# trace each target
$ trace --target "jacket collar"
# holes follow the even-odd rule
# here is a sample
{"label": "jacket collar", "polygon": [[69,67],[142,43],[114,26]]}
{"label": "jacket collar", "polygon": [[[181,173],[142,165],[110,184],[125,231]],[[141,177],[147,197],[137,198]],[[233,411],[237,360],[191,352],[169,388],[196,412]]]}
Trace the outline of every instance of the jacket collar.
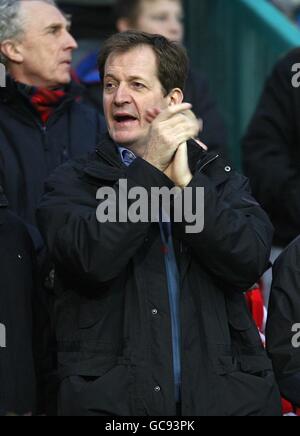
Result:
{"label": "jacket collar", "polygon": [[[122,177],[126,175],[126,168],[122,161],[116,145],[109,136],[108,133],[104,134],[100,143],[96,150],[87,161],[83,169],[83,173],[89,177],[100,180],[109,181],[116,181]],[[78,169],[82,171],[80,164]]]}
{"label": "jacket collar", "polygon": [[[220,156],[216,153],[211,153],[207,152],[200,147],[195,141],[192,140],[188,142],[188,153],[189,163],[192,173],[195,173],[197,169],[201,169],[201,166],[205,166],[209,161],[217,159]],[[123,166],[123,165],[117,145],[113,142],[108,133],[106,133],[103,140],[97,148],[97,152],[98,156],[106,160],[111,165],[119,168]]]}
{"label": "jacket collar", "polygon": [[[121,177],[126,175],[126,167],[123,163],[117,146],[110,137],[107,132],[103,137],[99,145],[96,150],[97,159],[93,158],[89,160],[84,169],[84,172],[91,177],[110,181],[117,180]],[[193,174],[197,171],[207,166],[220,157],[217,153],[209,153],[205,151],[193,141],[189,141],[188,146],[189,165]]]}
{"label": "jacket collar", "polygon": [[109,135],[109,133],[105,133],[103,137],[102,136],[102,140],[96,150],[98,157],[103,159],[107,162],[106,163],[113,167],[117,168],[121,168],[125,166],[124,165],[121,159],[120,153],[119,153],[117,144],[113,141]]}

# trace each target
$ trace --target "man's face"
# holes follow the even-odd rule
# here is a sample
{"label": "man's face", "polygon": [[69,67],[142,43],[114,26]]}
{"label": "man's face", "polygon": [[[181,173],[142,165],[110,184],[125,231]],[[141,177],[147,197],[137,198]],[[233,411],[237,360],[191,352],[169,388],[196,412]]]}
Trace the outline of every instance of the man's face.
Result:
{"label": "man's face", "polygon": [[78,46],[69,32],[70,24],[58,9],[51,5],[38,1],[24,1],[21,5],[21,13],[24,20],[24,34],[21,38],[18,48],[22,56],[22,62],[17,65],[14,69],[15,75],[18,75],[14,78],[30,85],[48,88],[60,86],[68,84],[71,79],[71,70],[72,52]]}
{"label": "man's face", "polygon": [[182,42],[184,37],[184,32],[183,17],[184,15],[181,1],[173,0],[145,0],[141,2],[141,10],[136,25],[136,30],[138,30],[152,34],[156,34],[161,35],[172,41]]}
{"label": "man's face", "polygon": [[158,78],[157,63],[155,54],[151,47],[147,46],[140,46],[129,51],[123,54],[118,53],[110,55],[106,63],[104,82],[104,110],[110,135],[116,143],[136,150],[144,147],[146,143],[150,128],[150,124],[146,120],[146,114],[147,110],[155,108],[164,109],[168,107],[168,98],[164,96],[163,88]]}

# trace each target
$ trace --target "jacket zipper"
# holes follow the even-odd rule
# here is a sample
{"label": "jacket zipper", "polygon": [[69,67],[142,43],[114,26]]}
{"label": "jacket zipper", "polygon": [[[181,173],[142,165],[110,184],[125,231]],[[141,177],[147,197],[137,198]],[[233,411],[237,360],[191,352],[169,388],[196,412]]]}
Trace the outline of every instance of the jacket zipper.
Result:
{"label": "jacket zipper", "polygon": [[203,169],[204,169],[209,165],[219,158],[220,156],[219,154],[215,156],[205,163],[200,167],[199,171],[203,171]]}
{"label": "jacket zipper", "polygon": [[46,135],[47,137],[47,126],[45,125],[43,125],[39,123],[37,123],[38,126],[41,132],[43,144],[43,148],[46,152],[48,151],[47,148]]}

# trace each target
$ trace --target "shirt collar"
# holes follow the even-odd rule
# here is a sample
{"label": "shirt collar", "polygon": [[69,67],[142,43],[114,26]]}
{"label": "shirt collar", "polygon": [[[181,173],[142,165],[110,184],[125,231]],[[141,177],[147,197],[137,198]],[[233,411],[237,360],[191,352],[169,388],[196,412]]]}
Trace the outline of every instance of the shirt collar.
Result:
{"label": "shirt collar", "polygon": [[118,146],[118,148],[122,161],[126,166],[130,166],[135,160],[137,157],[133,152],[128,149],[124,147]]}

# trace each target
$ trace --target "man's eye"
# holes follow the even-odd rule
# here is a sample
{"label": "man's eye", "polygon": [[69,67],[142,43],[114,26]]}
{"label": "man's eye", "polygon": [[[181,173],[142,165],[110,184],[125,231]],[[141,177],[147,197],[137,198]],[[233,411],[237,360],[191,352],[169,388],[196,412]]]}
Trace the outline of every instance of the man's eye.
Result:
{"label": "man's eye", "polygon": [[110,90],[115,88],[115,85],[113,83],[109,83],[109,82],[105,84],[105,88],[106,90]]}
{"label": "man's eye", "polygon": [[135,82],[134,81],[133,86],[138,89],[142,89],[145,88],[145,85],[139,82]]}
{"label": "man's eye", "polygon": [[57,34],[58,33],[60,29],[58,28],[51,28],[49,31],[50,34]]}

